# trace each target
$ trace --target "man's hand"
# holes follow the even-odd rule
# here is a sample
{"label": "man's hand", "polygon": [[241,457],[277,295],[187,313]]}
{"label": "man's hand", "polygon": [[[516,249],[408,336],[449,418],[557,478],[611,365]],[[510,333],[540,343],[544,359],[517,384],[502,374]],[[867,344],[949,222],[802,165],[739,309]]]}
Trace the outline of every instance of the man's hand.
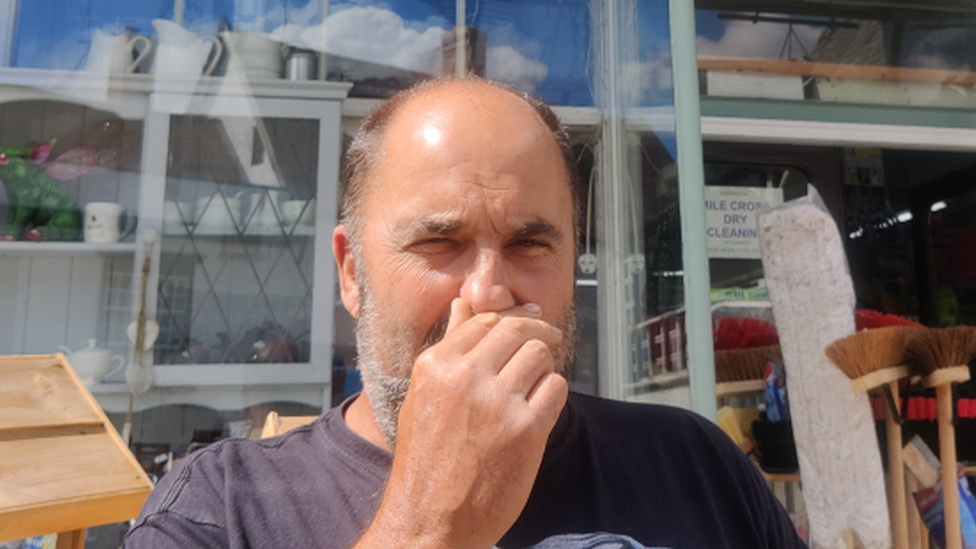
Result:
{"label": "man's hand", "polygon": [[541,320],[538,306],[530,304],[501,313],[473,314],[467,302],[455,298],[445,338],[422,353],[414,365],[410,387],[399,416],[397,442],[390,479],[376,518],[357,546],[469,548],[490,547],[511,527],[526,503],[540,465],[546,442],[567,397],[567,380],[555,373],[552,351],[562,341],[562,332]]}

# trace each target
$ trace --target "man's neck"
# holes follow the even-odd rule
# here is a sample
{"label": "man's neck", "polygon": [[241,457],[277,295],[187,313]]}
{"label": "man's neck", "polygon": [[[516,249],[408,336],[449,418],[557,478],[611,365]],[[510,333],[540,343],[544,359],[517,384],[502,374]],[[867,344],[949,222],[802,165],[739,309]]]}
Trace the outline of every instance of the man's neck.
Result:
{"label": "man's neck", "polygon": [[388,451],[392,451],[383,434],[375,420],[368,398],[365,393],[362,393],[354,399],[344,411],[343,417],[348,427],[355,433],[369,442],[379,447]]}

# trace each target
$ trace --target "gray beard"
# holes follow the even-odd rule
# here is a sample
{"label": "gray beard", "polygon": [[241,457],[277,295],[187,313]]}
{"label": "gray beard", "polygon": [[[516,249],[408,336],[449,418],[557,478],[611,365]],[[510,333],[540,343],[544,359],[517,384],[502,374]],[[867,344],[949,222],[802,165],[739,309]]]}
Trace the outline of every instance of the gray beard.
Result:
{"label": "gray beard", "polygon": [[[366,277],[358,276],[360,283],[360,315],[356,328],[358,360],[364,391],[369,400],[376,422],[391,449],[395,449],[399,413],[408,390],[413,364],[422,352],[442,339],[446,331],[448,319],[444,318],[437,322],[427,334],[421,334],[407,326],[388,325],[389,321],[375,305]],[[576,315],[572,305],[558,324],[564,335],[562,342],[553,352],[557,374],[565,375],[575,347]]]}

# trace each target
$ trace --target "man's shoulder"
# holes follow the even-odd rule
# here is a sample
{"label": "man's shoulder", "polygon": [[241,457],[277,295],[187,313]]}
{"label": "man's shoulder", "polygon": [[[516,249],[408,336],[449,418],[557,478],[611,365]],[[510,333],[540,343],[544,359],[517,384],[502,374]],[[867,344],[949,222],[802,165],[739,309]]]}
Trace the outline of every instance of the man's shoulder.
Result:
{"label": "man's shoulder", "polygon": [[571,392],[568,401],[568,406],[574,415],[588,422],[602,423],[613,422],[619,426],[652,427],[658,430],[684,430],[689,427],[698,426],[710,431],[711,423],[701,415],[689,410],[670,405],[613,400],[601,397]]}
{"label": "man's shoulder", "polygon": [[740,452],[718,426],[696,412],[670,405],[619,401],[593,396],[571,393],[567,407],[568,425],[567,431],[574,434],[575,443],[625,448],[632,452],[657,454],[663,447],[701,457],[719,457]]}

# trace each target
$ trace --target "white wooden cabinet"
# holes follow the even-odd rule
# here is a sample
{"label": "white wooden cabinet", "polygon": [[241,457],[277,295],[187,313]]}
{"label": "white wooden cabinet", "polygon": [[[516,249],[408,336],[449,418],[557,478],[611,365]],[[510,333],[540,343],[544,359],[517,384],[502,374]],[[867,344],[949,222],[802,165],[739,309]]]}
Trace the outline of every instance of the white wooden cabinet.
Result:
{"label": "white wooden cabinet", "polygon": [[[117,201],[138,214],[138,231],[120,243],[50,242],[0,242],[0,354],[51,353],[61,345],[77,350],[93,337],[130,360],[132,349],[124,327],[138,315],[143,259],[150,254],[145,300],[147,317],[161,323],[161,337],[142,362],[154,370],[153,388],[135,399],[136,410],[164,404],[199,404],[218,410],[237,410],[263,402],[292,401],[319,407],[329,407],[335,281],[330,239],[337,212],[342,103],[350,85],[329,82],[253,81],[219,78],[154,80],[151,75],[104,76],[86,73],[8,69],[0,71],[0,147],[56,138],[99,147],[95,164],[79,179],[63,183],[82,205],[91,201]],[[130,397],[121,372],[91,387],[100,404],[109,412],[125,412]],[[159,237],[149,249],[144,239],[152,229]],[[277,345],[275,352],[261,354],[261,343]],[[227,206],[240,206],[230,215]]]}

